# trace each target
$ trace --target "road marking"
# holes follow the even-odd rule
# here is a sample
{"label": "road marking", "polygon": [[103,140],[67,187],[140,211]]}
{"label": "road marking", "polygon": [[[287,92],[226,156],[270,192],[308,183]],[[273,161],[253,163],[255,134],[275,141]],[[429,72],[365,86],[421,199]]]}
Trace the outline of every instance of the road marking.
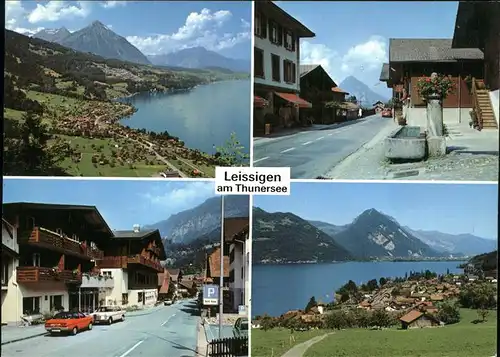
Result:
{"label": "road marking", "polygon": [[304,146],[312,143],[312,141],[309,141],[302,144]]}
{"label": "road marking", "polygon": [[169,320],[177,314],[174,314],[172,315],[165,321],[160,325],[163,326],[167,323],[168,323]]}
{"label": "road marking", "polygon": [[328,136],[332,136],[333,134],[334,133],[330,133],[329,135],[328,133]]}
{"label": "road marking", "polygon": [[315,140],[318,141],[324,138],[324,136],[322,137],[320,137]]}
{"label": "road marking", "polygon": [[296,149],[294,148],[291,148],[281,151],[281,153],[285,153]]}
{"label": "road marking", "polygon": [[263,161],[267,159],[269,159],[269,157],[263,157],[265,158],[258,159],[253,161],[254,164],[258,162]]}
{"label": "road marking", "polygon": [[128,355],[130,353],[141,344],[146,340],[142,340],[138,342],[128,350],[126,352],[119,356],[120,357],[124,357]]}

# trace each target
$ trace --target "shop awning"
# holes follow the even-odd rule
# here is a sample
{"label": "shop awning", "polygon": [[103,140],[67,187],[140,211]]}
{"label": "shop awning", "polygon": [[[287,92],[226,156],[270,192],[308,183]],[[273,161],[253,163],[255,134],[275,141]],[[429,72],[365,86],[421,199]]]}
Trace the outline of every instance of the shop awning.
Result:
{"label": "shop awning", "polygon": [[298,95],[290,93],[283,93],[275,92],[276,95],[289,102],[296,105],[300,108],[312,108],[312,104],[301,98]]}
{"label": "shop awning", "polygon": [[267,106],[268,105],[268,101],[263,98],[258,96],[254,96],[254,107],[257,107],[262,108]]}

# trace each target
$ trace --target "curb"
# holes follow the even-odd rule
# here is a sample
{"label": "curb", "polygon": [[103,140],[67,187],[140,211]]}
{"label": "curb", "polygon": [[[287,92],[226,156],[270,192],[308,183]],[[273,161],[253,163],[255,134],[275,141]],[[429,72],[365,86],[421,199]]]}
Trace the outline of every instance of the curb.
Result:
{"label": "curb", "polygon": [[127,313],[125,313],[125,316],[128,318],[141,316],[145,316],[150,314],[156,311],[162,310],[160,309],[164,307],[163,306],[160,308],[152,308],[151,311],[143,313],[130,315],[127,315]]}
{"label": "curb", "polygon": [[27,337],[19,338],[5,342],[2,342],[1,344],[2,346],[5,345],[12,343],[13,343],[29,339],[46,335],[47,336],[50,334],[46,332],[43,333],[41,333],[34,335],[32,335]]}

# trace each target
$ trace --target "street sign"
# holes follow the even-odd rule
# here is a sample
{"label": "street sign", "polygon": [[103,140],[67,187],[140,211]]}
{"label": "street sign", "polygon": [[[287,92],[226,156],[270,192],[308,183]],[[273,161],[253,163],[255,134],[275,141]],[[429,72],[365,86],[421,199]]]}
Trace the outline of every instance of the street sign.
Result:
{"label": "street sign", "polygon": [[219,286],[215,285],[204,285],[203,288],[203,305],[218,305],[219,301]]}

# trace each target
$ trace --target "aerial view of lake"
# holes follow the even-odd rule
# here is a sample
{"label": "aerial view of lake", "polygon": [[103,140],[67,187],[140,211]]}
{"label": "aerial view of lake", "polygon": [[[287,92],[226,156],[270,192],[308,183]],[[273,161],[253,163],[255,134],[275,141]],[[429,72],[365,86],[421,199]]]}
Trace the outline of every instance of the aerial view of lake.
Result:
{"label": "aerial view of lake", "polygon": [[143,93],[122,100],[135,106],[139,110],[128,118],[122,120],[121,123],[132,128],[140,129],[144,128],[149,131],[160,132],[168,131],[170,135],[176,136],[183,140],[186,147],[199,150],[211,154],[215,153],[215,147],[223,146],[230,137],[232,132],[236,133],[237,138],[245,148],[246,153],[249,153],[250,141],[250,95],[251,89],[249,80],[227,81],[217,82],[197,87],[188,92],[172,94],[160,93],[153,94]]}
{"label": "aerial view of lake", "polygon": [[311,296],[315,296],[316,300],[328,303],[332,301],[334,292],[351,279],[357,284],[365,283],[374,278],[379,279],[383,277],[403,277],[411,271],[422,271],[429,270],[438,274],[443,274],[448,270],[452,273],[459,273],[463,271],[457,267],[464,262],[458,261],[443,261],[437,262],[423,261],[421,262],[352,262],[329,264],[298,264],[276,265],[254,265],[252,269],[252,316],[262,315],[266,313],[271,316],[278,316],[288,311],[296,309],[304,309]]}

